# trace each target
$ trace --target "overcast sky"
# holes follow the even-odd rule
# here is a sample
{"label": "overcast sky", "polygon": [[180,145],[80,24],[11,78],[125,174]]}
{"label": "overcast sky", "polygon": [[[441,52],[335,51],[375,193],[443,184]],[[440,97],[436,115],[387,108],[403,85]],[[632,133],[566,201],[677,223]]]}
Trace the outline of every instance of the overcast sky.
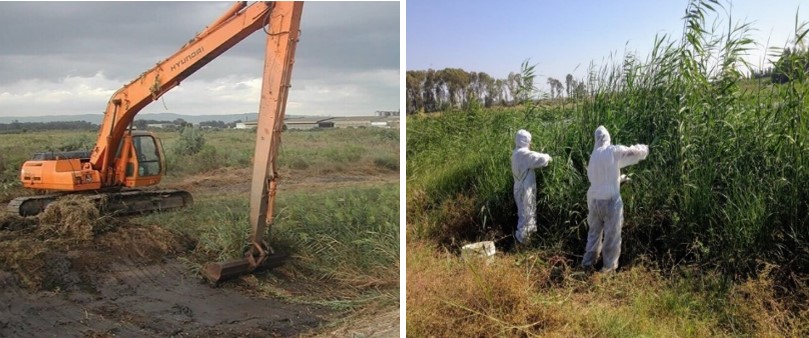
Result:
{"label": "overcast sky", "polygon": [[[547,91],[546,78],[551,77],[564,81],[566,74],[572,74],[578,79],[584,78],[591,61],[598,65],[608,64],[611,52],[620,61],[625,53],[634,53],[643,61],[651,50],[656,35],[666,35],[678,39],[682,36],[684,14],[689,1],[625,0],[597,1],[504,1],[496,2],[477,0],[407,0],[407,70],[441,69],[450,67],[487,73],[498,78],[505,78],[509,72],[519,72],[521,63],[527,59],[536,65],[537,83]],[[749,22],[754,29],[748,35],[758,44],[746,58],[755,66],[767,66],[766,46],[785,47],[794,34],[796,12],[801,22],[809,21],[809,0],[735,0],[731,2],[722,0],[721,15],[708,14],[706,20],[709,27],[716,23],[718,31],[726,30],[728,23],[726,12],[731,14],[733,23]]]}
{"label": "overcast sky", "polygon": [[[173,53],[226,10],[233,2],[0,2],[0,116],[60,115],[102,113],[113,92]],[[301,38],[298,45],[287,111],[287,115],[373,115],[376,110],[399,110],[400,11],[398,2],[305,2],[301,22]],[[151,103],[140,114],[169,112],[190,115],[223,114],[239,114],[257,111],[262,72],[265,37],[263,32],[257,31],[191,76],[156,102]]]}

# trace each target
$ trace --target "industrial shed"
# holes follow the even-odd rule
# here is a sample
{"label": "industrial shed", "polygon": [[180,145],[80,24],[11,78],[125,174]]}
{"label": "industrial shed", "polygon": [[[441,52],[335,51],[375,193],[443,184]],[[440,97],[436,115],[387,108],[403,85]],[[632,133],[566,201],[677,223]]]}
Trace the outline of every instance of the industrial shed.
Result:
{"label": "industrial shed", "polygon": [[335,123],[331,122],[331,118],[327,117],[300,117],[298,118],[291,118],[285,119],[284,123],[287,130],[305,130],[319,128],[331,128],[335,127]]}
{"label": "industrial shed", "polygon": [[372,125],[372,121],[377,119],[373,116],[343,116],[341,117],[334,117],[329,120],[334,123],[334,128],[348,128],[371,127]]}
{"label": "industrial shed", "polygon": [[387,127],[388,128],[399,128],[400,126],[400,118],[397,116],[389,116],[387,117],[381,117],[374,120],[374,124],[376,125],[383,126],[383,125]]}

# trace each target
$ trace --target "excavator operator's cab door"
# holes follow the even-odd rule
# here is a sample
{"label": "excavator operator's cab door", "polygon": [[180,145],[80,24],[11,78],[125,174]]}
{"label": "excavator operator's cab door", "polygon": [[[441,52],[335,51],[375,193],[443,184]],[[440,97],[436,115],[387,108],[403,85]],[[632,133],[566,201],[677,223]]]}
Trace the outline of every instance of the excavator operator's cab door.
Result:
{"label": "excavator operator's cab door", "polygon": [[159,183],[165,171],[164,159],[162,145],[156,137],[150,133],[133,133],[124,137],[122,147],[127,150],[126,163],[124,175],[124,185],[128,187],[134,187],[155,185]]}

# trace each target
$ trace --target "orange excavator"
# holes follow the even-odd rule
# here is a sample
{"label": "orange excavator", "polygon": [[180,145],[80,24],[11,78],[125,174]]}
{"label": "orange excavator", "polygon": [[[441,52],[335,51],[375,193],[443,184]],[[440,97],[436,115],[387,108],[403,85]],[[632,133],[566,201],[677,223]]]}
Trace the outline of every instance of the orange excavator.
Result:
{"label": "orange excavator", "polygon": [[[166,164],[161,142],[154,134],[133,129],[132,123],[137,113],[195,72],[254,32],[262,29],[268,34],[267,60],[279,58],[279,53],[289,53],[289,46],[281,46],[278,41],[272,41],[273,34],[292,35],[297,39],[302,3],[268,2],[257,2],[247,6],[246,2],[237,2],[221,16],[171,56],[160,62],[114,93],[108,102],[94,148],[88,152],[45,152],[36,154],[22,165],[20,178],[25,188],[46,192],[41,195],[18,197],[7,205],[8,212],[30,217],[44,211],[48,204],[67,194],[84,193],[106,212],[125,213],[136,213],[187,207],[194,201],[188,192],[179,190],[140,190],[136,189],[158,184],[165,173]],[[292,64],[277,63],[264,68],[264,76],[276,77],[288,83]],[[266,88],[262,94],[261,109],[268,109],[264,100],[273,99],[286,103],[286,87],[280,88]],[[257,152],[256,163],[267,160],[266,153],[260,158]],[[297,17],[291,17],[297,10]],[[283,107],[280,116],[283,120]]]}
{"label": "orange excavator", "polygon": [[220,17],[175,53],[116,92],[109,101],[95,146],[90,153],[40,153],[23,164],[20,176],[26,188],[61,192],[61,193],[21,197],[13,200],[8,207],[10,211],[24,216],[38,214],[51,202],[68,193],[87,192],[104,210],[124,213],[171,209],[188,206],[192,201],[191,195],[185,191],[175,190],[144,191],[131,189],[158,184],[165,172],[166,167],[161,143],[155,135],[132,129],[134,116],[149,103],[155,100],[209,62],[254,32],[263,29],[267,36],[250,198],[250,221],[252,229],[249,247],[244,257],[228,262],[206,264],[201,272],[210,282],[216,282],[261,268],[275,266],[282,262],[286,255],[273,251],[264,238],[272,224],[277,180],[276,163],[299,31],[303,2],[257,2],[248,6],[244,1],[236,3]]}

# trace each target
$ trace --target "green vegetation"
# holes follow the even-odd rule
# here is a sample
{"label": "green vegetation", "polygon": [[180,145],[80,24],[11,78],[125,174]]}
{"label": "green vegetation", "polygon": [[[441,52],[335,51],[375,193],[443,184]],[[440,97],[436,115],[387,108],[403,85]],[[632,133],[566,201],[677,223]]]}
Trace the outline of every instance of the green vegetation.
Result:
{"label": "green vegetation", "polygon": [[[398,130],[367,128],[284,132],[278,161],[280,177],[276,208],[276,222],[269,234],[273,248],[293,254],[287,265],[251,279],[258,284],[253,290],[268,296],[287,297],[290,301],[323,304],[341,309],[368,305],[392,307],[398,302],[399,248]],[[190,252],[184,252],[181,257],[193,271],[206,262],[234,259],[243,256],[251,227],[248,223],[250,178],[256,133],[248,130],[196,130],[196,138],[204,137],[204,143],[196,154],[175,153],[191,136],[174,131],[156,132],[162,141],[168,163],[168,174],[159,187],[187,189],[196,200],[192,207],[174,212],[159,213],[130,218],[140,227],[128,227],[128,231],[149,227],[166,229],[182,238],[191,238],[195,244]],[[36,151],[84,148],[95,139],[95,132],[50,131],[0,135],[0,201],[5,202],[17,196],[34,193],[22,189],[18,184],[19,166]],[[73,231],[75,224],[115,224],[105,215],[96,222],[73,222],[74,218],[54,213],[49,224],[52,233]],[[18,217],[0,220],[0,230],[25,228],[30,220]]]}
{"label": "green vegetation", "polygon": [[[443,105],[447,110],[434,114],[418,113],[407,118],[408,335],[417,336],[546,336],[664,336],[751,335],[804,336],[809,334],[806,276],[809,272],[809,227],[809,191],[805,187],[809,179],[809,125],[805,119],[809,103],[806,70],[781,85],[765,79],[746,79],[742,54],[755,46],[747,35],[750,25],[733,25],[725,32],[709,31],[704,21],[720,4],[694,0],[688,7],[682,39],[658,37],[647,59],[629,55],[599,68],[592,67],[581,91],[564,99],[558,97],[564,86],[554,81],[554,99],[533,100],[534,68],[525,62],[512,93],[515,107],[490,106],[477,98]],[[648,159],[623,171],[634,179],[622,189],[625,207],[621,271],[613,276],[587,275],[575,272],[586,240],[586,164],[593,146],[593,131],[601,124],[610,130],[614,144],[646,143],[651,147]],[[537,172],[538,234],[532,247],[506,253],[488,263],[455,255],[461,245],[475,240],[501,240],[513,231],[516,220],[509,163],[515,132],[525,128],[533,134],[533,149],[553,155],[554,162]],[[795,45],[801,46],[808,26],[797,25]]]}
{"label": "green vegetation", "polygon": [[173,152],[175,156],[194,155],[200,152],[205,144],[205,138],[202,131],[192,126],[186,126],[181,129],[179,138],[174,145]]}
{"label": "green vegetation", "polygon": [[[759,260],[777,263],[795,271],[809,272],[809,257],[801,253],[809,242],[809,193],[803,186],[808,180],[809,126],[804,118],[809,100],[806,81],[792,81],[785,84],[756,86],[749,90],[741,91],[740,54],[752,46],[745,33],[750,27],[742,25],[723,36],[713,36],[701,29],[704,7],[691,6],[683,43],[657,38],[652,54],[644,62],[628,54],[620,63],[592,71],[591,97],[562,104],[537,104],[529,102],[523,108],[484,110],[473,106],[465,111],[450,111],[437,116],[417,116],[409,118],[407,148],[409,218],[416,236],[447,242],[478,239],[491,227],[512,226],[514,218],[509,161],[515,131],[523,127],[534,134],[534,147],[555,157],[547,169],[538,170],[538,218],[544,245],[559,245],[572,252],[581,251],[585,225],[586,162],[593,145],[593,131],[603,123],[611,132],[615,143],[641,142],[650,145],[650,158],[626,171],[635,179],[624,191],[626,214],[625,249],[629,257],[645,253],[661,259],[686,260],[719,266],[729,272],[752,272]],[[522,78],[532,78],[531,67],[524,67]],[[446,231],[448,227],[468,232]]]}
{"label": "green vegetation", "polygon": [[[293,255],[289,263],[297,272],[318,283],[328,283],[330,289],[338,287],[343,289],[341,296],[329,300],[351,300],[364,295],[384,296],[385,301],[394,303],[398,298],[399,263],[398,184],[384,184],[374,186],[324,191],[313,195],[311,191],[295,191],[278,194],[276,223],[270,231],[271,245],[276,249]],[[222,261],[241,257],[247,245],[250,228],[248,219],[249,207],[246,195],[230,193],[213,196],[205,196],[195,202],[194,206],[177,212],[156,214],[140,217],[136,221],[144,225],[159,224],[199,240],[191,259],[196,266],[211,261]],[[320,297],[324,295],[309,295],[310,299]]]}
{"label": "green vegetation", "polygon": [[[373,174],[398,172],[398,153],[399,145],[398,130],[369,128],[365,129],[341,129],[284,133],[278,161],[283,173],[291,171],[303,175],[328,175]],[[176,131],[159,131],[154,133],[161,139],[166,156],[168,181],[178,180],[193,174],[199,174],[226,168],[247,168],[251,166],[256,132],[244,130],[216,130],[202,131],[196,130],[197,136],[205,139],[204,144],[196,155],[180,155],[174,151],[184,142],[181,134]],[[45,151],[90,150],[96,139],[96,132],[62,131],[48,131],[0,135],[0,202],[4,202],[16,196],[27,193],[21,189],[18,176],[21,165],[35,153]]]}

